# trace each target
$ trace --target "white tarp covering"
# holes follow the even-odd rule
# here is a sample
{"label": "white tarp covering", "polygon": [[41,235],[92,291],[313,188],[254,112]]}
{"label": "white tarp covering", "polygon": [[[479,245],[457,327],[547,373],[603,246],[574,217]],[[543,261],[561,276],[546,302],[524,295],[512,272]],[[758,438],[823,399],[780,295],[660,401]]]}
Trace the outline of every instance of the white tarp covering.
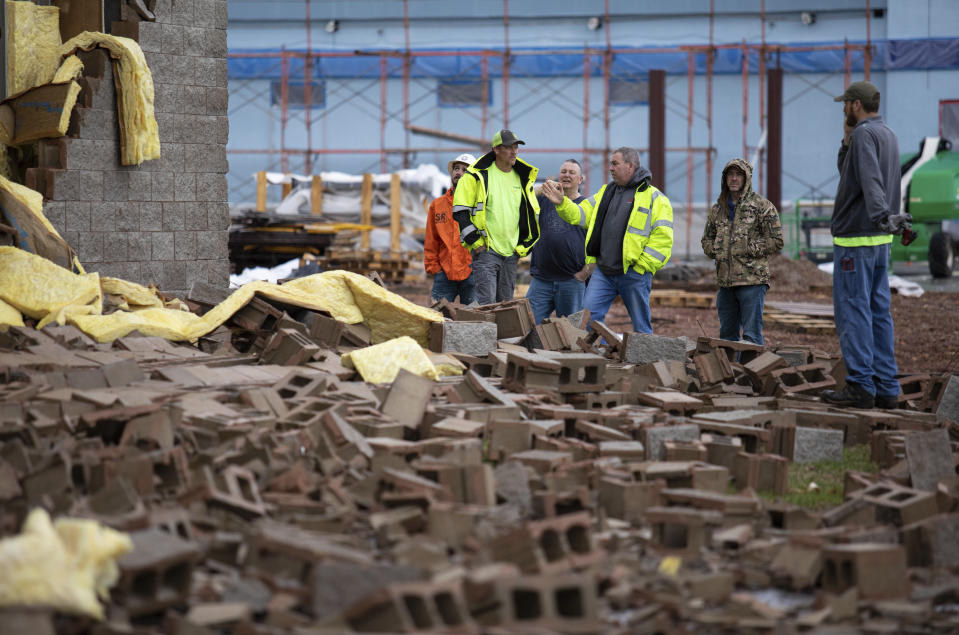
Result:
{"label": "white tarp covering", "polygon": [[[404,224],[413,227],[426,227],[426,209],[430,201],[442,195],[451,184],[449,176],[434,164],[421,164],[417,168],[398,171],[401,182],[401,216]],[[322,172],[320,176],[323,184],[322,220],[330,222],[360,222],[362,175],[355,175],[338,172]],[[297,216],[311,214],[311,177],[273,172],[268,172],[266,176],[269,183],[293,182],[295,189],[276,207],[275,214]],[[379,226],[388,226],[390,219],[390,190],[391,174],[373,175],[372,224]]]}

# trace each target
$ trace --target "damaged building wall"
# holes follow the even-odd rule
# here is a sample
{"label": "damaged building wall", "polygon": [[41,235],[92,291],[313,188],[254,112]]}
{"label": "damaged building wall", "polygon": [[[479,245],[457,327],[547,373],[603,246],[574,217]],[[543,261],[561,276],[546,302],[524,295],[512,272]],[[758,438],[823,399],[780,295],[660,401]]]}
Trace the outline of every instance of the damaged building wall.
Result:
{"label": "damaged building wall", "polygon": [[138,40],[153,76],[155,116],[159,127],[161,158],[133,166],[122,166],[114,73],[108,54],[102,48],[79,54],[86,67],[79,83],[83,87],[66,137],[40,141],[38,167],[27,171],[27,184],[45,196],[44,213],[74,249],[87,270],[148,285],[152,283],[165,292],[183,296],[197,280],[227,288],[229,275],[226,141],[228,137],[226,47],[227,10],[225,0],[158,0],[154,9],[155,21],[145,21],[125,4],[121,8],[121,21],[110,24],[112,34]]}

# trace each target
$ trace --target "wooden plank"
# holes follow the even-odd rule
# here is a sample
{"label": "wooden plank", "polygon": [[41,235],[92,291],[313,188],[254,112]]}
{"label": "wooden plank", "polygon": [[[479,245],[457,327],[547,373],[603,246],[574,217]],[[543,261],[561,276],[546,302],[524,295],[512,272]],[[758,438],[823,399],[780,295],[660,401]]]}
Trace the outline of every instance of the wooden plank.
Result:
{"label": "wooden plank", "polygon": [[[361,225],[371,225],[372,194],[373,178],[372,174],[366,173],[363,176],[361,195]],[[369,230],[363,230],[361,238],[361,249],[370,249],[370,237]]]}
{"label": "wooden plank", "polygon": [[267,190],[267,179],[265,171],[260,171],[256,173],[256,211],[261,212],[266,212]]}
{"label": "wooden plank", "polygon": [[103,0],[53,0],[52,4],[60,9],[59,14],[59,28],[62,42],[65,42],[84,31],[99,32],[105,32],[104,24],[104,17]]}
{"label": "wooden plank", "polygon": [[323,196],[322,179],[320,175],[312,175],[311,192],[311,214],[318,215],[322,214],[322,204]]}
{"label": "wooden plank", "polygon": [[288,197],[292,190],[292,181],[288,173],[284,175],[286,179],[290,179],[291,180],[286,180],[281,184],[282,190],[281,194],[284,201]]}
{"label": "wooden plank", "polygon": [[390,248],[391,254],[398,254],[400,251],[400,235],[402,230],[401,219],[401,180],[398,172],[391,175],[390,194]]}

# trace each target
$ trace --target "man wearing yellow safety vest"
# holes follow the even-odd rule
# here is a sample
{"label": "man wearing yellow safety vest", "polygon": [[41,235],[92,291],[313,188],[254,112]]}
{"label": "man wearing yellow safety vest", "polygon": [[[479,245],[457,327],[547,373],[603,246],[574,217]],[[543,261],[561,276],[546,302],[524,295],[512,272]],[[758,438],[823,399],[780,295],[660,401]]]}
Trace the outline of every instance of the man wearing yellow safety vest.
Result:
{"label": "man wearing yellow safety vest", "polygon": [[540,236],[538,221],[539,206],[532,188],[538,172],[537,168],[517,158],[518,145],[526,143],[516,137],[512,131],[504,129],[494,134],[491,150],[469,167],[456,187],[453,203],[453,216],[459,227],[461,241],[471,252],[476,299],[481,305],[513,299],[518,258],[526,255]]}
{"label": "man wearing yellow safety vest", "polygon": [[597,263],[586,290],[583,304],[594,320],[602,322],[617,294],[623,299],[635,332],[652,333],[649,303],[652,275],[668,262],[673,244],[673,215],[669,199],[650,184],[651,172],[640,164],[637,150],[622,146],[612,154],[609,168],[613,183],[604,184],[597,193],[577,204],[565,197],[559,184],[548,181],[541,190],[556,206],[558,213],[566,222],[586,228],[586,263]]}

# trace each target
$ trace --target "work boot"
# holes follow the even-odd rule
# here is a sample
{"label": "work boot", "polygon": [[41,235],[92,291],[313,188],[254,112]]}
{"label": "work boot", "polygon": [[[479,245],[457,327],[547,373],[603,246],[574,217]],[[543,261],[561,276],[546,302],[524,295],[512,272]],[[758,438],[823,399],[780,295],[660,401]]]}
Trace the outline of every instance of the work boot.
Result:
{"label": "work boot", "polygon": [[897,409],[899,406],[898,399],[898,395],[888,396],[883,396],[877,394],[875,398],[875,407],[881,409]]}
{"label": "work boot", "polygon": [[847,382],[845,387],[842,391],[830,390],[825,390],[821,393],[820,397],[823,402],[833,405],[843,407],[850,407],[862,409],[870,409],[874,407],[874,397],[859,385],[854,383]]}

